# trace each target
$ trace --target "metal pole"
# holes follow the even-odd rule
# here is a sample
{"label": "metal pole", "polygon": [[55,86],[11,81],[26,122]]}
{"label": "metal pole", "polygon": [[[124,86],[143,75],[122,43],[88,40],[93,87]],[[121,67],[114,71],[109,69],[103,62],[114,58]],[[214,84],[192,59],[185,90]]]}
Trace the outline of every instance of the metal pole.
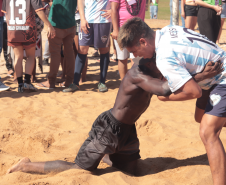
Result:
{"label": "metal pole", "polygon": [[173,0],[173,25],[179,25],[179,0]]}

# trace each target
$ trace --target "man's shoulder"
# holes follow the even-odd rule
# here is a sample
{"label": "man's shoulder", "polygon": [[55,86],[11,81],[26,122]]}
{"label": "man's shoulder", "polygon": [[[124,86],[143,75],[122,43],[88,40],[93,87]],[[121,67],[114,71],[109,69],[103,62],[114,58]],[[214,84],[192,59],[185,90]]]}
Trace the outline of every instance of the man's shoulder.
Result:
{"label": "man's shoulder", "polygon": [[142,80],[142,77],[143,73],[138,65],[134,65],[127,73],[127,75],[125,76],[131,83],[135,84],[141,81],[139,80]]}

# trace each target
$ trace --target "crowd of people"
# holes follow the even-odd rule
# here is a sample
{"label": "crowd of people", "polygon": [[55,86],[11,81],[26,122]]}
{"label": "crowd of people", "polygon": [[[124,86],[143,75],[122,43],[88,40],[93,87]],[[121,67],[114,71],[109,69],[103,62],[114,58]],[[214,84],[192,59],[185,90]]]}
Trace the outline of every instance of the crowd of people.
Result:
{"label": "crowd of people", "polygon": [[[226,121],[225,99],[226,77],[226,52],[216,45],[219,40],[219,32],[222,25],[220,15],[222,11],[221,1],[208,1],[195,0],[181,1],[181,14],[185,19],[185,26],[167,26],[160,30],[154,31],[144,22],[146,1],[122,0],[66,0],[55,0],[51,2],[47,0],[3,0],[2,12],[6,13],[7,31],[7,45],[13,48],[14,54],[14,67],[9,65],[9,74],[14,73],[18,82],[18,93],[26,90],[35,91],[39,88],[50,89],[55,88],[57,73],[61,63],[63,69],[62,84],[65,93],[78,91],[81,75],[86,69],[88,51],[90,46],[97,48],[100,54],[100,77],[98,88],[100,92],[106,92],[108,89],[105,83],[110,59],[109,53],[110,38],[112,37],[118,61],[119,74],[122,81],[113,108],[99,115],[93,125],[88,137],[80,148],[74,163],[64,161],[32,162],[26,157],[8,170],[8,173],[19,171],[37,173],[57,172],[74,168],[92,171],[96,169],[101,160],[124,171],[135,174],[137,161],[140,157],[139,142],[136,132],[135,122],[148,107],[153,94],[157,94],[160,101],[182,101],[197,98],[195,116],[195,120],[200,123],[200,136],[206,150],[212,174],[214,185],[226,185],[226,159],[224,147],[219,137],[221,131]],[[48,41],[47,46],[51,60],[49,73],[46,81],[38,84],[34,87],[31,82],[31,78],[34,67],[35,49],[37,30],[36,14],[44,23],[47,27]],[[128,58],[140,65],[134,65],[131,70],[127,71]],[[26,57],[25,75],[23,79],[22,61],[24,57],[24,49]],[[201,35],[192,31],[197,20]],[[49,20],[44,12],[46,8],[46,3],[50,4]],[[158,0],[152,2],[152,6],[157,6]]]}
{"label": "crowd of people", "polygon": [[[125,49],[121,50],[118,45],[117,38],[120,27],[129,19],[133,17],[139,17],[144,20],[147,1],[142,1],[112,0],[89,3],[82,1],[74,2],[74,4],[66,3],[64,7],[58,5],[60,1],[45,0],[41,0],[39,4],[30,3],[25,9],[25,15],[17,12],[21,10],[16,6],[14,1],[5,1],[1,0],[0,7],[2,6],[0,14],[0,34],[1,40],[0,47],[0,51],[4,50],[4,57],[9,76],[14,76],[18,83],[18,92],[22,92],[25,90],[36,91],[39,89],[54,89],[56,82],[60,82],[60,86],[65,88],[62,92],[74,92],[79,90],[79,85],[85,78],[88,62],[88,51],[90,46],[96,49],[95,55],[100,56],[100,79],[98,85],[99,92],[106,92],[108,89],[105,83],[110,59],[110,42],[112,37],[114,49],[113,59],[117,61],[120,78],[122,80],[127,72],[127,68],[128,58],[130,58],[132,64],[137,63],[142,57],[135,57]],[[208,3],[201,1],[183,0],[179,2],[179,9],[181,14],[182,26],[194,30],[197,22],[197,15],[200,33],[208,37],[211,41],[219,43],[222,28],[226,15],[226,7],[224,1],[222,8],[221,18],[213,12],[220,12],[220,7],[212,2]],[[48,75],[46,81],[38,84],[34,87],[31,82],[36,80],[35,74],[36,66],[35,58],[36,56],[35,50],[37,38],[41,38],[40,37],[44,22],[48,28],[48,39],[45,44],[44,54],[40,56],[39,65],[42,72],[43,70],[42,64],[46,64],[50,66]],[[150,19],[157,19],[158,6],[159,0],[150,0]],[[56,80],[60,64],[63,70],[62,79],[57,81]],[[170,25],[173,25],[172,16],[172,0],[170,0]],[[22,62],[24,58],[26,59],[25,74],[23,80],[23,71]],[[11,87],[8,87],[1,82],[0,87],[1,91],[7,90]],[[15,9],[11,10],[8,3],[14,2]],[[29,30],[25,30],[19,25],[29,25]],[[210,18],[203,20],[205,16],[210,14],[207,10],[212,13]],[[12,19],[10,14],[6,11],[15,11]],[[23,18],[17,22],[15,18],[20,18],[21,15]],[[9,29],[17,26],[22,29]],[[7,21],[4,13],[8,14]],[[22,22],[26,15],[26,22]],[[68,15],[65,10],[70,13]]]}

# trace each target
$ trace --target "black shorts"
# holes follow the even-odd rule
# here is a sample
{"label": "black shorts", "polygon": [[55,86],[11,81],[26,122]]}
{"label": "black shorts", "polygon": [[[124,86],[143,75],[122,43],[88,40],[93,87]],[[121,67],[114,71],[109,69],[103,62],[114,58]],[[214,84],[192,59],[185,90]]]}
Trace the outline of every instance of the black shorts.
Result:
{"label": "black shorts", "polygon": [[136,129],[135,124],[127,125],[129,124],[124,124],[115,119],[109,110],[99,115],[93,124],[90,133],[89,131],[89,136],[85,141],[81,147],[76,157],[75,162],[77,165],[83,169],[91,171],[96,169],[105,154],[109,154],[110,159],[113,164],[120,164],[129,162],[140,158],[139,151],[140,153],[139,146],[139,141],[137,137]]}
{"label": "black shorts", "polygon": [[206,106],[208,102],[210,93],[211,93],[212,89],[211,87],[209,90],[203,90],[202,88],[202,96],[201,97],[197,99],[196,103],[196,107],[198,107],[200,109],[205,110],[206,108]]}
{"label": "black shorts", "polygon": [[80,27],[80,19],[78,20],[76,20],[76,31],[75,35],[78,35]]}
{"label": "black shorts", "polygon": [[197,16],[198,12],[198,6],[185,5],[184,8],[185,12],[185,16]]}

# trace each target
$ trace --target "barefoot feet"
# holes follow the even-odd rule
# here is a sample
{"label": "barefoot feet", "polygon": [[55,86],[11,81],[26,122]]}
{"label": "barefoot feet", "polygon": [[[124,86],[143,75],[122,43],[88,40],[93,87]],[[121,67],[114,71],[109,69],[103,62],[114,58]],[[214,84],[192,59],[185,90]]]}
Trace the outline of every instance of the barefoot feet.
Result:
{"label": "barefoot feet", "polygon": [[8,169],[6,174],[12,173],[17,171],[21,171],[22,170],[25,163],[27,163],[31,162],[29,158],[26,157],[26,158],[21,159],[20,161],[9,169]]}
{"label": "barefoot feet", "polygon": [[106,154],[102,159],[102,161],[110,166],[112,166],[112,162],[109,157],[110,156]]}

